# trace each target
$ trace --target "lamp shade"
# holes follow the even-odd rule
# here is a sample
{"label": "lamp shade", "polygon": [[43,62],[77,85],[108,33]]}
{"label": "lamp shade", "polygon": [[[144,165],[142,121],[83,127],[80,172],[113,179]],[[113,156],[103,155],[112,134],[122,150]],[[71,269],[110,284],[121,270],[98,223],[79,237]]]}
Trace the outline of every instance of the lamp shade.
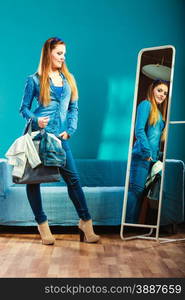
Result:
{"label": "lamp shade", "polygon": [[168,67],[163,65],[155,64],[150,64],[142,67],[142,73],[148,77],[155,80],[158,79],[169,81],[170,81],[171,73],[171,68]]}

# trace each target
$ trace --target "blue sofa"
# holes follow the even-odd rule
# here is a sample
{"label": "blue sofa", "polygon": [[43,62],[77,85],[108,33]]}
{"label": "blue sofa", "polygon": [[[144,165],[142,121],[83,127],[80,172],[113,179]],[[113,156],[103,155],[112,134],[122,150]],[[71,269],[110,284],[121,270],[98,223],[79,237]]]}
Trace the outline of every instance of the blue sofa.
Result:
{"label": "blue sofa", "polygon": [[[80,174],[81,182],[87,201],[90,212],[92,216],[94,225],[108,226],[119,225],[121,224],[122,207],[124,194],[124,187],[127,161],[114,161],[90,159],[77,159],[76,162],[78,170]],[[24,185],[17,185],[12,182],[11,175],[12,168],[5,159],[0,159],[0,225],[17,226],[32,226],[36,225],[32,212],[27,199]],[[164,195],[161,218],[161,225],[176,224],[184,222],[184,165],[182,161],[172,160],[167,160],[166,165],[164,189]],[[50,225],[75,226],[78,221],[78,217],[74,208],[68,196],[66,187],[63,181],[62,182],[42,184],[41,188],[43,199],[43,205],[47,214]]]}

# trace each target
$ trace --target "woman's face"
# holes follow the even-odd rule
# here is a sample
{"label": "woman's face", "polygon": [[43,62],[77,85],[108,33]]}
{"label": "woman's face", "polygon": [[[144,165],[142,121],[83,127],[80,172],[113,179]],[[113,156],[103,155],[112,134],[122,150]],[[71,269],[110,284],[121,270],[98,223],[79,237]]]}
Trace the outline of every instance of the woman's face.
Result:
{"label": "woman's face", "polygon": [[167,97],[168,93],[168,89],[167,85],[163,84],[160,84],[156,86],[153,90],[154,97],[157,104],[162,104],[163,102]]}
{"label": "woman's face", "polygon": [[52,69],[57,69],[61,68],[63,63],[65,60],[66,46],[62,44],[58,44],[51,52],[51,65]]}

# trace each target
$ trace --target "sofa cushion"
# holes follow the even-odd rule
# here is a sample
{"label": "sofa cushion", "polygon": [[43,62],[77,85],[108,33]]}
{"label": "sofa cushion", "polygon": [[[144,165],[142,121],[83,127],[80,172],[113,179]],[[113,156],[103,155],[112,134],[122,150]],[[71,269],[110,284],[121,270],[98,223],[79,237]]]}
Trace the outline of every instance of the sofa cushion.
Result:
{"label": "sofa cushion", "polygon": [[[83,187],[87,202],[88,207],[93,220],[94,225],[119,225],[121,221],[122,206],[124,193],[124,187]],[[78,224],[79,218],[73,205],[68,195],[66,187],[48,187],[46,186],[41,188],[44,209],[47,215],[49,223],[52,225],[74,226]],[[26,188],[11,187],[8,192],[8,200],[0,197],[0,204],[1,208],[0,213],[0,224],[2,225],[31,226],[35,225],[35,220],[26,196]]]}
{"label": "sofa cushion", "polygon": [[[126,165],[126,161],[111,161],[107,160],[87,159],[77,159],[75,160],[77,169],[79,173],[81,185],[83,186],[87,186],[91,187],[96,186],[124,186],[125,181]],[[41,184],[44,186],[65,186],[65,184],[62,178],[60,182],[47,183]],[[20,187],[25,186],[23,185],[15,184],[11,181],[11,186],[15,186]],[[8,167],[12,168],[11,166]]]}

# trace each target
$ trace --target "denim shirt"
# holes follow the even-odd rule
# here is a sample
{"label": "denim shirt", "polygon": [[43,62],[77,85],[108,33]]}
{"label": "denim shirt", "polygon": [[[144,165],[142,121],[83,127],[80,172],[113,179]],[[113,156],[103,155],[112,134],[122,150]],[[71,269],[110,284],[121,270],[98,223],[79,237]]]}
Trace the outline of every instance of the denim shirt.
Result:
{"label": "denim shirt", "polygon": [[[39,98],[40,90],[40,85],[39,76],[37,72],[32,75],[28,76],[26,81],[25,88],[20,109],[20,112],[24,118],[28,121],[30,118],[33,119],[33,130],[38,130],[38,117],[49,116],[49,120],[48,124],[45,128],[46,132],[52,133],[58,136],[61,132],[66,131],[70,136],[74,133],[77,128],[78,116],[78,101],[76,100],[71,101],[71,89],[69,84],[65,76],[61,73],[60,75],[63,80],[63,85],[60,95],[56,90],[50,78],[50,95],[51,101],[47,107],[43,106],[40,102]],[[37,107],[32,113],[31,109],[34,97],[37,101]]]}
{"label": "denim shirt", "polygon": [[151,105],[150,101],[146,100],[143,100],[138,106],[137,110],[137,114],[135,128],[135,132],[136,140],[134,144],[132,154],[137,157],[137,156],[143,159],[145,159],[149,157],[152,157],[154,161],[158,159],[159,154],[160,142],[163,129],[165,124],[162,118],[162,116],[160,112],[158,113],[160,114],[159,119],[155,125],[150,125],[149,122],[149,117],[151,109]]}

